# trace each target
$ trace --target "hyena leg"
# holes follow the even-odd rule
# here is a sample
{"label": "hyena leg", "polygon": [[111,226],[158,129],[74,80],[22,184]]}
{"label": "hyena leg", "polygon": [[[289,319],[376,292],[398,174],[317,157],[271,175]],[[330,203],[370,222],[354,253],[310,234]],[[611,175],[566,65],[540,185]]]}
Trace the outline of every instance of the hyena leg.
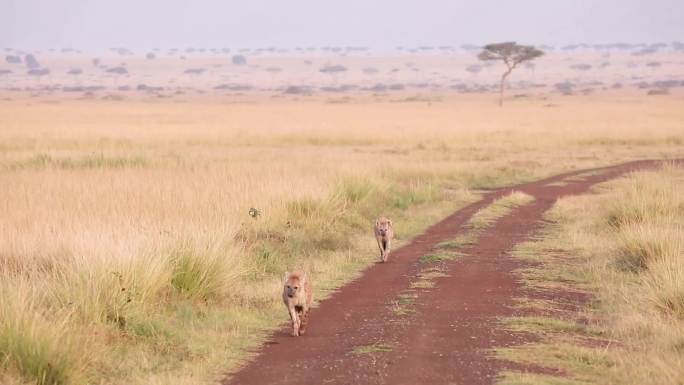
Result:
{"label": "hyena leg", "polygon": [[300,326],[300,322],[301,322],[297,313],[295,309],[290,307],[289,312],[292,322],[292,336],[299,336]]}
{"label": "hyena leg", "polygon": [[381,253],[382,261],[385,262],[386,262],[388,257],[389,249],[389,241],[385,239],[383,239],[381,243],[382,245],[381,244],[382,255]]}
{"label": "hyena leg", "polygon": [[386,262],[389,256],[391,249],[391,239],[387,239],[385,243],[384,257],[384,261]]}
{"label": "hyena leg", "polygon": [[301,323],[301,325],[299,331],[299,335],[303,335],[305,334],[308,323],[309,317],[309,313],[310,309],[306,308],[308,309],[303,310],[300,317]]}
{"label": "hyena leg", "polygon": [[381,261],[382,259],[384,262],[385,249],[384,251],[383,243],[382,239],[378,237],[379,238],[376,238],[380,252]]}

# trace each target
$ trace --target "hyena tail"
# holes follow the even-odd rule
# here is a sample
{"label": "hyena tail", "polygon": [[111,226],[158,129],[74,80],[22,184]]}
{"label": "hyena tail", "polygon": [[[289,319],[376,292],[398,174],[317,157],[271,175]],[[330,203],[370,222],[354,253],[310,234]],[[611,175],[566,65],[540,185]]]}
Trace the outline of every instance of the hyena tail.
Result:
{"label": "hyena tail", "polygon": [[301,322],[299,332],[300,335],[303,335],[306,331],[309,319],[309,314],[310,310],[308,309],[302,313],[300,317]]}

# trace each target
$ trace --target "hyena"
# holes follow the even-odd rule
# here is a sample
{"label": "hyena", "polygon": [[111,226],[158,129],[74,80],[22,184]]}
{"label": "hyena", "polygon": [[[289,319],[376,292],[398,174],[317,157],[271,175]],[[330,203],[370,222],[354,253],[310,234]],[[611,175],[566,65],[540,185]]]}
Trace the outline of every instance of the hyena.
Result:
{"label": "hyena", "polygon": [[391,242],[393,238],[393,230],[392,223],[391,219],[384,217],[380,217],[375,221],[374,232],[380,251],[380,254],[382,262],[387,262],[388,257],[391,250]]}
{"label": "hyena", "polygon": [[291,318],[292,324],[292,336],[300,336],[305,334],[308,322],[310,308],[312,303],[312,290],[311,285],[306,274],[298,272],[290,273],[286,272],[282,297]]}

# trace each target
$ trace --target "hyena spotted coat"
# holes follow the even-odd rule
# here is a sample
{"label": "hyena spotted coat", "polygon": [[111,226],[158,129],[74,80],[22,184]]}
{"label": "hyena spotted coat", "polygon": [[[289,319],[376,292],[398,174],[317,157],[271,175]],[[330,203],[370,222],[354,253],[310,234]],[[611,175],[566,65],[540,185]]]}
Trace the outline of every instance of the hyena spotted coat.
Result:
{"label": "hyena spotted coat", "polygon": [[391,219],[384,217],[379,217],[376,221],[374,227],[374,232],[380,251],[380,255],[382,262],[387,262],[391,249],[391,243],[394,235],[393,232],[393,227]]}
{"label": "hyena spotted coat", "polygon": [[306,274],[298,272],[290,273],[286,271],[282,298],[288,310],[292,323],[292,336],[300,336],[305,334],[309,318],[309,313],[312,302],[312,287]]}

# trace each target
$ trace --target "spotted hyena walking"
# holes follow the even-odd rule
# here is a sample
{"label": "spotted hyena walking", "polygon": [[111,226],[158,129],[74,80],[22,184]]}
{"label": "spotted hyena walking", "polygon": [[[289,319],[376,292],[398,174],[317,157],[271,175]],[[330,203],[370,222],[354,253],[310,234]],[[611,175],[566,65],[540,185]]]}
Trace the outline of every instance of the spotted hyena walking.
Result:
{"label": "spotted hyena walking", "polygon": [[286,272],[282,297],[291,318],[292,324],[292,336],[300,336],[305,334],[308,322],[310,309],[312,302],[312,290],[311,285],[306,274],[298,272],[290,273]]}
{"label": "spotted hyena walking", "polygon": [[374,231],[378,246],[380,250],[380,254],[382,262],[387,262],[391,249],[391,244],[393,237],[393,228],[391,219],[384,217],[380,217],[375,221]]}

